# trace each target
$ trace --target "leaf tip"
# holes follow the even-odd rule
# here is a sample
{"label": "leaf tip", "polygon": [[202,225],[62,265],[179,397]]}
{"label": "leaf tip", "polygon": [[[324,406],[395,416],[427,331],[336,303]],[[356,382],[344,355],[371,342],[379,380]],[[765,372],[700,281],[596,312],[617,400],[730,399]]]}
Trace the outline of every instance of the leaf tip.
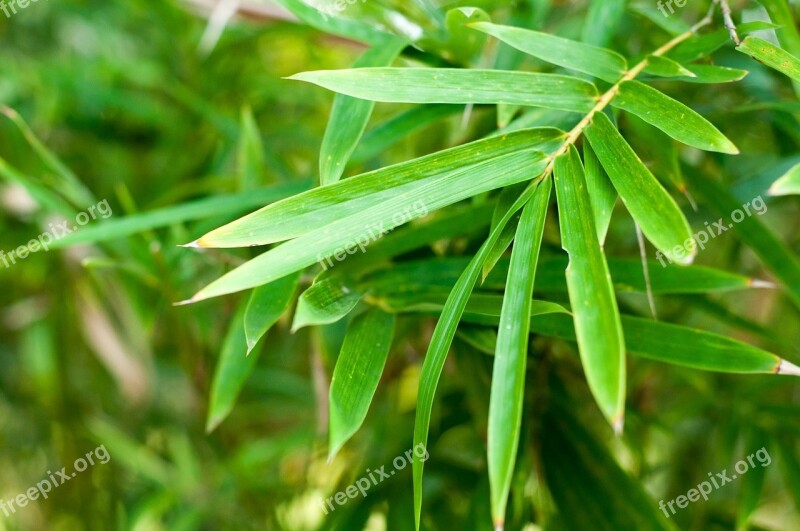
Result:
{"label": "leaf tip", "polygon": [[201,247],[199,243],[199,240],[196,240],[189,243],[185,244],[178,245],[178,247],[189,248],[197,248]]}
{"label": "leaf tip", "polygon": [[785,375],[800,376],[800,367],[782,358],[776,369],[774,374]]}
{"label": "leaf tip", "polygon": [[624,428],[624,413],[619,413],[612,421],[612,426],[615,436],[619,437],[622,435]]}

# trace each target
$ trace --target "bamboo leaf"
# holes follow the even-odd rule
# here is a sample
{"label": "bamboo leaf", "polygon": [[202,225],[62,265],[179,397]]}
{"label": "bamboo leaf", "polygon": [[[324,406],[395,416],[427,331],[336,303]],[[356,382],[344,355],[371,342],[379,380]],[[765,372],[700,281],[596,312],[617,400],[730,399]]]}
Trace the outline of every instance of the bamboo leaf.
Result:
{"label": "bamboo leaf", "polygon": [[550,63],[590,75],[611,83],[618,81],[627,69],[627,62],[622,56],[613,51],[588,44],[540,32],[519,28],[494,24],[487,22],[470,23],[472,27],[497,38],[503,42],[519,50]]}
{"label": "bamboo leaf", "polygon": [[[322,142],[319,165],[320,181],[323,186],[337,182],[341,177],[350,158],[363,134],[374,108],[374,102],[349,97],[341,94],[336,94],[326,130]],[[354,68],[389,66],[407,45],[407,41],[392,38],[382,45],[376,45],[364,53],[354,64]]]}
{"label": "bamboo leaf", "polygon": [[305,23],[324,32],[340,36],[349,40],[354,39],[358,41],[370,44],[382,44],[390,35],[370,25],[354,20],[333,16],[329,16],[300,0],[274,0],[295,15]]}
{"label": "bamboo leaf", "polygon": [[617,432],[621,431],[624,420],[625,382],[625,345],[615,296],[608,267],[598,241],[583,169],[577,151],[571,146],[569,152],[556,158],[554,172],[561,229],[562,246],[569,255],[569,264],[566,270],[566,277],[570,301],[575,317],[575,327],[582,362],[589,386],[602,412]]}
{"label": "bamboo leaf", "polygon": [[[625,205],[647,238],[663,253],[673,261],[684,264],[691,263],[697,250],[687,243],[693,242],[691,230],[688,223],[680,209],[672,198],[644,165],[604,114],[596,114],[585,134],[598,158],[605,169]],[[680,255],[674,251],[680,249]],[[691,251],[684,254],[684,249]]]}
{"label": "bamboo leaf", "polygon": [[685,67],[692,72],[693,76],[680,78],[683,81],[693,83],[714,84],[734,82],[741,80],[750,73],[745,70],[714,65],[692,64]]}
{"label": "bamboo leaf", "polygon": [[332,377],[329,395],[330,420],[329,439],[329,462],[333,459],[341,448],[359,428],[365,419],[371,402],[381,377],[392,342],[396,320],[395,316],[376,309],[370,309],[355,317],[349,326]]}
{"label": "bamboo leaf", "polygon": [[775,181],[769,189],[769,194],[775,196],[796,195],[800,194],[800,163],[791,168],[788,172]]}
{"label": "bamboo leaf", "polygon": [[249,300],[244,317],[244,327],[248,356],[262,336],[272,327],[288,308],[297,289],[300,278],[299,272],[277,280],[272,283],[254,289]]}
{"label": "bamboo leaf", "polygon": [[405,68],[361,68],[361,69],[318,71],[300,73],[288,78],[313,83],[330,90],[353,97],[380,102],[407,103],[494,104],[505,103],[557,109],[578,112],[587,112],[593,107],[598,90],[589,82],[563,75],[508,71],[469,69]]}
{"label": "bamboo leaf", "polygon": [[693,110],[655,89],[637,81],[625,81],[620,87],[617,97],[612,100],[612,105],[632,113],[647,122],[657,127],[673,138],[683,143],[700,149],[730,154],[739,154],[737,147],[708,121]]}
{"label": "bamboo leaf", "polygon": [[[365,250],[370,241],[398,221],[397,214],[409,211],[409,216],[403,215],[401,222],[411,221],[410,206],[422,201],[426,213],[481,193],[527,180],[542,171],[546,165],[546,160],[541,153],[529,151],[515,153],[433,178],[413,188],[386,199],[362,212],[328,224],[283,244],[236,268],[197,293],[189,302],[193,302],[254,287],[271,281],[330,257],[355,253],[359,248]],[[325,188],[333,189],[336,185]]]}
{"label": "bamboo leaf", "polygon": [[797,82],[800,82],[800,60],[786,51],[765,40],[752,36],[748,36],[737,48],[738,51],[748,55],[770,67],[784,74]]}
{"label": "bamboo leaf", "polygon": [[539,185],[533,198],[524,208],[519,223],[512,252],[507,284],[503,303],[494,360],[489,410],[488,439],[488,465],[491,493],[492,513],[495,526],[503,526],[519,441],[522,415],[530,321],[524,317],[530,315],[534,280],[551,190],[551,184],[548,180]]}
{"label": "bamboo leaf", "polygon": [[[484,243],[468,264],[448,296],[431,338],[422,368],[420,377],[414,433],[414,447],[427,445],[429,426],[435,392],[443,369],[447,354],[455,334],[457,327],[482,268],[484,262],[499,238],[505,225],[517,211],[529,201],[536,191],[536,185],[530,185],[520,196],[507,212],[499,224],[495,226]],[[422,500],[422,481],[424,462],[415,452],[413,464],[414,504],[416,530],[420,528]]]}
{"label": "bamboo leaf", "polygon": [[[779,374],[800,375],[800,369],[776,355],[740,341],[724,336],[684,326],[623,315],[621,319],[628,350],[631,354],[656,361],[701,370],[727,373],[750,374]],[[531,322],[532,331],[544,335],[574,341],[576,337],[574,327],[568,315],[555,313],[541,316]]]}
{"label": "bamboo leaf", "polygon": [[536,128],[480,140],[346,179],[329,186],[314,189],[261,209],[205,235],[193,244],[200,247],[242,247],[268,244],[297,237],[337,221],[359,213],[435,180],[440,180],[474,165],[527,149],[539,149],[546,152],[557,147],[564,133],[554,128]]}
{"label": "bamboo leaf", "polygon": [[338,276],[330,276],[316,282],[300,295],[297,306],[292,327],[293,332],[306,326],[329,324],[339,321],[352,311],[364,295],[351,287],[345,278]]}

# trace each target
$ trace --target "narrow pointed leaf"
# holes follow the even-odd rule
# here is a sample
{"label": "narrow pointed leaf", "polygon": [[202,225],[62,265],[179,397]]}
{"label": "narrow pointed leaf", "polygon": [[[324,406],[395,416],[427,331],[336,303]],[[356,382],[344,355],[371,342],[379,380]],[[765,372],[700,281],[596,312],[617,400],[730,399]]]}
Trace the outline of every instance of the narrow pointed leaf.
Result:
{"label": "narrow pointed leaf", "polygon": [[[429,427],[435,392],[443,369],[447,354],[454,337],[459,322],[463,314],[471,293],[480,274],[484,262],[503,231],[505,225],[518,210],[523,207],[536,191],[536,187],[532,185],[525,190],[490,233],[487,239],[470,261],[448,296],[430,341],[420,377],[414,433],[414,448],[418,445],[427,446]],[[414,504],[416,529],[420,530],[420,522],[422,502],[422,481],[424,462],[415,452],[413,463]]]}
{"label": "narrow pointed leaf", "polygon": [[530,322],[525,316],[530,315],[534,280],[551,190],[551,181],[547,180],[539,185],[534,196],[523,209],[515,238],[501,314],[493,367],[489,411],[488,434],[488,467],[491,493],[492,515],[496,526],[503,526],[519,441],[522,416]]}
{"label": "narrow pointed leaf", "polygon": [[[363,133],[375,107],[373,102],[338,94],[335,98],[326,130],[322,142],[319,165],[320,181],[323,186],[336,182],[340,179],[351,156]],[[354,68],[388,66],[393,62],[407,44],[403,39],[393,39],[384,44],[375,46],[363,54],[354,64]]]}
{"label": "narrow pointed leaf", "polygon": [[248,354],[252,351],[259,340],[278,320],[288,308],[297,289],[300,278],[299,272],[277,280],[269,284],[254,289],[249,300],[244,317],[244,328]]}
{"label": "narrow pointed leaf", "polygon": [[359,428],[365,419],[382,374],[393,338],[396,319],[394,315],[375,309],[370,309],[355,317],[349,326],[332,377],[329,395],[330,420],[329,439],[329,460],[334,458],[339,450]]}
{"label": "narrow pointed leaf", "polygon": [[352,215],[359,213],[428,182],[432,178],[438,179],[469,166],[527,149],[537,149],[547,152],[557,147],[564,133],[554,128],[536,128],[480,140],[346,179],[329,186],[314,189],[261,209],[205,235],[195,243],[201,247],[242,247],[267,244],[294,238]]}
{"label": "narrow pointed leaf", "polygon": [[[625,335],[627,348],[631,354],[660,362],[702,370],[726,373],[753,374],[784,374],[799,375],[798,369],[774,354],[740,341],[728,337],[689,327],[623,315],[621,320]],[[531,322],[532,331],[543,335],[575,341],[575,329],[568,315],[554,313],[541,316]]]}
{"label": "narrow pointed leaf", "polygon": [[365,23],[339,16],[331,16],[301,0],[274,0],[295,15],[305,23],[324,32],[339,36],[349,40],[355,40],[370,44],[381,44],[391,35]]}
{"label": "narrow pointed leaf", "polygon": [[786,51],[765,40],[753,36],[749,36],[737,47],[737,51],[744,53],[772,68],[784,74],[794,80],[800,83],[800,60]]}
{"label": "narrow pointed leaf", "polygon": [[611,83],[618,81],[627,69],[626,60],[620,55],[613,51],[588,44],[540,32],[519,28],[494,24],[487,22],[480,22],[469,25],[474,28],[493,36],[515,48],[547,62],[573,70],[585,73]]}
{"label": "narrow pointed leaf", "polygon": [[796,195],[800,194],[800,164],[798,164],[793,167],[785,174],[773,183],[769,190],[769,194],[773,196]]}
{"label": "narrow pointed leaf", "polygon": [[406,68],[362,68],[358,69],[304,72],[289,78],[309,82],[336,92],[363,99],[382,102],[407,103],[496,104],[505,103],[557,109],[578,112],[587,112],[594,106],[597,90],[591,83],[570,76],[523,72],[470,69]]}
{"label": "narrow pointed leaf", "polygon": [[682,81],[693,83],[713,84],[734,82],[743,79],[749,72],[745,70],[714,65],[693,64],[685,66],[694,75],[690,77],[680,77]]}
{"label": "narrow pointed leaf", "polygon": [[570,302],[575,318],[575,329],[584,370],[590,388],[601,410],[616,431],[621,430],[624,417],[625,393],[625,346],[618,308],[607,264],[599,244],[582,165],[577,151],[571,146],[570,151],[556,158],[554,171],[562,241],[562,246],[569,255],[569,264],[566,270],[566,276]]}
{"label": "narrow pointed leaf", "polygon": [[737,147],[708,121],[690,108],[655,89],[637,81],[626,81],[620,87],[619,92],[612,102],[614,106],[632,113],[647,122],[657,127],[673,138],[685,144],[704,150],[732,154],[739,154]]}
{"label": "narrow pointed leaf", "polygon": [[681,253],[680,258],[675,251],[676,246],[682,251],[687,242],[692,241],[692,233],[686,218],[672,198],[644,165],[607,117],[603,114],[597,114],[585,133],[595,153],[603,166],[626,207],[641,228],[645,236],[663,253],[672,260],[682,264],[691,263],[696,252]]}
{"label": "narrow pointed leaf", "polygon": [[[530,179],[544,169],[547,160],[540,153],[531,151],[515,153],[447,174],[443,177],[433,178],[405,192],[384,200],[360,213],[335,221],[283,244],[263,254],[228,273],[199,292],[192,298],[191,302],[239,291],[266,283],[335,255],[354,254],[362,247],[366,249],[370,241],[376,239],[383,230],[390,229],[397,218],[398,213],[402,213],[418,201],[423,202],[427,213],[475,195],[494,189]],[[409,217],[403,216],[402,221],[410,221]]]}

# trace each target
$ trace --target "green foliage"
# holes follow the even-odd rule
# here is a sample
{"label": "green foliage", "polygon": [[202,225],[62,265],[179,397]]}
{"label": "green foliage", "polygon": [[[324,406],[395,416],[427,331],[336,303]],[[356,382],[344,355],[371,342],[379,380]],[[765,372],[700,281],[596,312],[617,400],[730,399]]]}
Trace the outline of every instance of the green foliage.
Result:
{"label": "green foliage", "polygon": [[[179,3],[136,2],[31,4],[0,27],[6,57],[0,89],[0,249],[18,259],[4,268],[0,389],[0,501],[9,499],[103,443],[113,458],[0,522],[0,529],[490,529],[788,529],[800,525],[797,385],[800,336],[800,240],[796,232],[800,128],[800,37],[794,5],[784,0],[735,3],[732,28],[722,18],[728,2],[699,2],[665,17],[658,8],[621,1],[482,0],[476,3],[382,0],[326,5],[298,0],[239,5],[232,18]],[[659,507],[762,447],[773,460],[672,515]],[[18,246],[103,200],[113,206],[113,217],[93,221],[25,258]],[[347,488],[384,465],[392,474],[357,497]]]}

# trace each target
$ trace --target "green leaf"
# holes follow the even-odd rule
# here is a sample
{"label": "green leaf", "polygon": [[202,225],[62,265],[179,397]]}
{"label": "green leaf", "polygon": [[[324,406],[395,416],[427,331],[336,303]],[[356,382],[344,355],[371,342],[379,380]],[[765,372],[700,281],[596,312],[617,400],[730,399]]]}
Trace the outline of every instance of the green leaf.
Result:
{"label": "green leaf", "polygon": [[300,276],[299,271],[268,284],[254,289],[249,300],[244,317],[244,328],[247,346],[247,353],[249,354],[263,335],[272,327],[288,308],[298,287]]}
{"label": "green leaf", "polygon": [[626,81],[620,86],[618,95],[612,101],[612,105],[636,115],[640,118],[660,129],[673,138],[685,144],[704,150],[732,154],[740,153],[735,145],[714,126],[704,118],[688,107],[655,89],[637,81]]}
{"label": "green leaf", "polygon": [[769,189],[768,194],[774,196],[796,195],[800,194],[800,163],[791,168],[788,172],[774,182]]}
{"label": "green leaf", "polygon": [[95,243],[118,239],[153,229],[184,222],[207,218],[211,216],[234,216],[262,205],[275,202],[292,196],[308,189],[310,183],[299,183],[273,186],[266,188],[233,194],[210,197],[160,209],[127,216],[113,217],[90,226],[86,226],[53,242],[50,248],[63,248],[73,245],[87,243]]}
{"label": "green leaf", "polygon": [[519,28],[494,24],[487,22],[479,22],[469,25],[472,27],[495,37],[509,45],[528,54],[553,64],[590,75],[611,83],[618,81],[627,69],[626,60],[620,55],[610,50],[540,32]]}
{"label": "green leaf", "polygon": [[[692,248],[685,243],[693,241],[690,227],[682,212],[672,198],[644,165],[607,117],[603,114],[596,114],[591,125],[586,129],[585,134],[598,158],[605,169],[625,205],[648,239],[663,253],[673,261],[684,264],[691,263],[696,252],[684,253],[684,249]],[[680,249],[680,257],[675,251],[676,247]]]}
{"label": "green leaf", "polygon": [[769,42],[757,37],[749,36],[737,47],[737,51],[747,54],[768,66],[784,74],[794,80],[800,83],[800,60],[786,51],[776,46]]}
{"label": "green leaf", "polygon": [[[505,225],[517,211],[529,201],[536,191],[536,185],[531,185],[521,194],[499,223],[490,233],[487,239],[469,263],[448,296],[431,338],[420,376],[414,432],[414,447],[427,445],[429,426],[435,392],[443,369],[447,354],[455,334],[457,327],[482,268],[484,262],[499,238]],[[415,527],[419,530],[422,504],[422,481],[424,462],[415,452],[413,464]]]}
{"label": "green leaf", "polygon": [[685,67],[694,74],[692,77],[684,77],[680,79],[683,81],[693,83],[713,84],[735,82],[741,80],[750,73],[746,70],[713,65],[693,64]]}
{"label": "green leaf", "polygon": [[[796,306],[800,308],[800,261],[797,257],[772,231],[759,220],[757,215],[745,216],[739,223],[731,223],[735,232],[744,243],[751,247],[763,262],[788,289],[788,293]],[[732,213],[742,208],[742,202],[735,197],[724,187],[703,175],[695,175],[692,181],[693,187],[699,190],[713,210],[726,221],[731,217]]]}
{"label": "green leaf", "polygon": [[597,90],[591,83],[572,77],[562,75],[507,71],[470,69],[408,68],[362,68],[306,72],[294,75],[289,78],[313,83],[330,90],[358,98],[382,102],[405,103],[494,104],[505,103],[557,109],[578,112],[588,112],[594,106]]}
{"label": "green leaf", "polygon": [[[283,244],[236,268],[197,293],[189,303],[250,288],[269,282],[332,256],[353,254],[359,249],[364,249],[385,230],[394,228],[393,224],[406,222],[413,218],[410,206],[422,201],[426,213],[490,190],[530,179],[541,172],[548,163],[541,153],[531,151],[515,153],[430,179],[403,193],[390,197],[359,213],[328,224]],[[335,185],[323,189],[334,189]]]}
{"label": "green leaf", "polygon": [[239,191],[248,191],[257,189],[263,182],[263,174],[264,162],[263,147],[259,131],[250,107],[244,107],[241,112],[241,121],[239,142],[237,156],[237,167],[238,187]]}
{"label": "green leaf", "polygon": [[206,234],[195,243],[198,247],[243,247],[273,243],[297,237],[366,210],[437,179],[441,179],[474,165],[527,149],[539,149],[545,151],[557,148],[565,133],[553,128],[536,128],[480,140],[346,179],[332,185],[311,190],[266,207]]}
{"label": "green leaf", "polygon": [[352,287],[345,278],[338,276],[330,276],[316,282],[304,292],[299,297],[292,327],[293,332],[306,326],[329,324],[339,321],[352,311],[364,295]]}
{"label": "green leaf", "polygon": [[647,56],[648,63],[643,72],[652,75],[662,77],[696,77],[693,72],[676,61],[663,56]]}
{"label": "green leaf", "polygon": [[[322,142],[319,165],[320,181],[323,186],[337,182],[341,177],[349,159],[362,136],[374,109],[374,103],[359,99],[337,94],[335,98],[326,130]],[[355,68],[386,66],[390,65],[407,45],[407,41],[399,39],[393,39],[382,45],[376,45],[364,53],[354,64]]]}
{"label": "green leaf", "polygon": [[602,248],[604,244],[617,198],[617,193],[588,142],[584,142],[583,147],[586,179],[588,192],[599,242]]}
{"label": "green leaf", "polygon": [[621,432],[624,421],[625,393],[625,346],[618,308],[607,264],[599,244],[582,165],[578,154],[574,147],[570,145],[570,151],[556,158],[554,170],[562,241],[562,246],[569,255],[569,263],[566,274],[570,303],[575,317],[575,328],[582,362],[589,386],[601,410],[616,432]]}
{"label": "green leaf", "polygon": [[[701,370],[728,373],[751,374],[783,374],[800,375],[800,369],[787,362],[776,355],[740,341],[716,334],[688,327],[624,315],[621,320],[629,353],[656,361]],[[532,331],[544,335],[574,341],[576,337],[574,327],[568,315],[555,313],[541,316],[531,322]]]}
{"label": "green leaf", "polygon": [[340,449],[362,425],[382,374],[392,342],[396,320],[395,316],[376,309],[370,309],[353,319],[348,328],[332,377],[329,396],[330,419],[329,442],[329,462],[333,459]]}
{"label": "green leaf", "polygon": [[492,513],[495,526],[503,526],[519,441],[522,416],[530,322],[525,316],[530,315],[535,274],[548,207],[552,183],[548,180],[539,185],[533,198],[523,209],[516,234],[502,309],[495,353],[489,409],[488,440],[488,465],[491,493]]}
{"label": "green leaf", "polygon": [[690,26],[684,21],[678,17],[664,16],[662,11],[651,5],[633,5],[628,8],[633,12],[643,16],[657,26],[673,36],[676,36],[684,33],[690,31]]}
{"label": "green leaf", "polygon": [[252,371],[260,355],[260,350],[248,356],[247,346],[244,329],[243,321],[248,301],[243,301],[239,306],[226,334],[213,376],[210,393],[210,398],[206,426],[207,433],[214,431],[230,413],[247,378]]}

